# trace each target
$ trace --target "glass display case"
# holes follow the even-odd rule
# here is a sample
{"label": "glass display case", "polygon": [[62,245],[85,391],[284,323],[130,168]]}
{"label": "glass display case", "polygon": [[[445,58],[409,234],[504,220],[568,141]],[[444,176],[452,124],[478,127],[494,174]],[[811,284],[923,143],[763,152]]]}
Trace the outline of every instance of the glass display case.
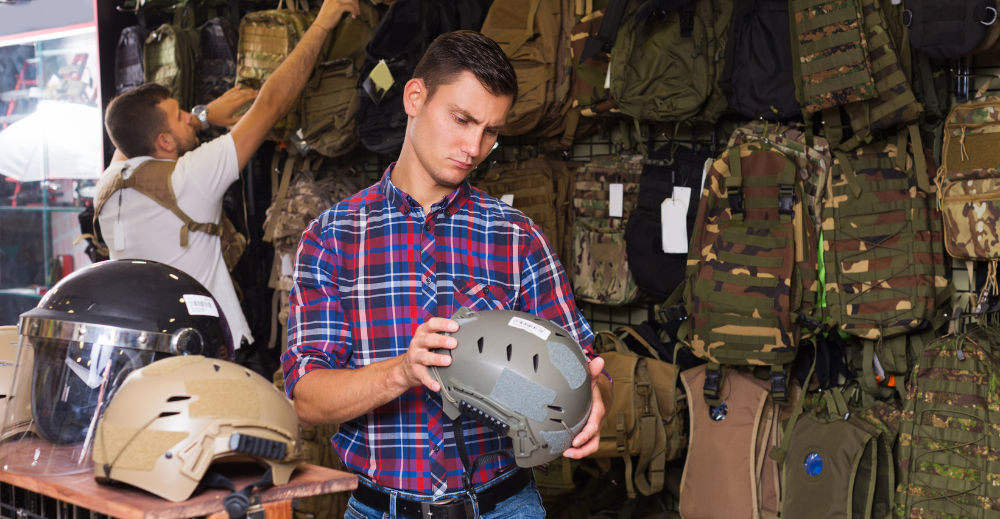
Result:
{"label": "glass display case", "polygon": [[96,182],[104,168],[98,50],[96,23],[60,30],[42,31],[19,38],[0,38],[0,325],[15,324],[19,313],[34,306],[42,295],[62,277],[91,263],[85,252],[86,242],[73,243],[80,234],[79,216],[92,201]]}

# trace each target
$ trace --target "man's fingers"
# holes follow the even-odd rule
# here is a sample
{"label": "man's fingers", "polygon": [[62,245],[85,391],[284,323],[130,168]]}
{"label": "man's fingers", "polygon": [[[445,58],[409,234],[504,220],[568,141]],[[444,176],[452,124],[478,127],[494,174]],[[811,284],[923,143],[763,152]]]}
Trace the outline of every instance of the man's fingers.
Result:
{"label": "man's fingers", "polygon": [[604,368],[605,363],[604,359],[600,357],[596,357],[588,363],[588,370],[591,377],[595,377],[599,375]]}
{"label": "man's fingers", "polygon": [[453,349],[457,346],[457,340],[452,337],[443,335],[436,333],[430,333],[419,336],[418,341],[418,346],[428,349],[444,348]]}
{"label": "man's fingers", "polygon": [[434,317],[422,324],[418,328],[417,333],[421,332],[420,328],[424,328],[425,333],[436,332],[454,332],[458,331],[458,323],[455,321],[450,319]]}

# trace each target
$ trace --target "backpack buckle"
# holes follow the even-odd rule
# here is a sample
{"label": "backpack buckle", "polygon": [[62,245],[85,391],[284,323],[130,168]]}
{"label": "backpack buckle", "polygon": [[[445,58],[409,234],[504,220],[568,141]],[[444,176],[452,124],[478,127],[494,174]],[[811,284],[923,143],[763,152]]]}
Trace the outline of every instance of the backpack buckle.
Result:
{"label": "backpack buckle", "polygon": [[794,208],[795,196],[793,186],[779,186],[779,214],[784,215],[794,215]]}
{"label": "backpack buckle", "polygon": [[714,398],[718,394],[721,375],[721,370],[717,370],[706,367],[705,373],[704,390],[705,395]]}
{"label": "backpack buckle", "polygon": [[688,315],[683,304],[679,304],[672,307],[662,307],[658,309],[658,321],[665,324],[671,322],[679,321],[687,319]]}
{"label": "backpack buckle", "polygon": [[815,319],[808,317],[804,314],[800,313],[797,313],[797,323],[801,325],[811,331],[815,333],[819,332],[824,328],[821,321],[819,319]]}
{"label": "backpack buckle", "polygon": [[727,190],[729,205],[732,213],[744,214],[744,209],[743,205],[744,199],[742,191],[737,187],[729,187]]}
{"label": "backpack buckle", "polygon": [[783,370],[777,371],[772,369],[771,374],[771,392],[773,397],[776,402],[787,402],[787,387],[785,374]]}

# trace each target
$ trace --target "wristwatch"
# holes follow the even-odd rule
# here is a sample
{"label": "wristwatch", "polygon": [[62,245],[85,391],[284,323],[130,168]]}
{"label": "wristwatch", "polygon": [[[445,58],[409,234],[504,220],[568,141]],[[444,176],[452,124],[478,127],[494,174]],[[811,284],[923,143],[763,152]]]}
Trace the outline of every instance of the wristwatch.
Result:
{"label": "wristwatch", "polygon": [[191,111],[192,115],[200,121],[202,129],[208,129],[209,126],[208,121],[208,107],[204,105],[198,105],[193,107]]}

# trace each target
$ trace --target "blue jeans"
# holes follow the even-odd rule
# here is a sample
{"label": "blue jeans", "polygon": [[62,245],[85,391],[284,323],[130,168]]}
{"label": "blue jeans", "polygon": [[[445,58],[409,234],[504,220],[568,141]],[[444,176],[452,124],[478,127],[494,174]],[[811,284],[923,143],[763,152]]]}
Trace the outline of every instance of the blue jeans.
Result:
{"label": "blue jeans", "polygon": [[[481,515],[481,519],[543,519],[545,514],[540,495],[533,479],[526,487],[517,494],[499,503],[493,511]],[[349,501],[345,515],[345,519],[396,519],[395,510],[384,511],[369,507],[359,502],[352,496]],[[359,485],[367,485],[389,493],[395,492],[398,497],[416,501],[429,501],[453,498],[460,498],[465,492],[453,492],[432,498],[426,495],[394,490],[383,487],[374,487],[371,482],[359,476]],[[494,480],[478,487],[477,491],[485,490],[498,481]]]}

